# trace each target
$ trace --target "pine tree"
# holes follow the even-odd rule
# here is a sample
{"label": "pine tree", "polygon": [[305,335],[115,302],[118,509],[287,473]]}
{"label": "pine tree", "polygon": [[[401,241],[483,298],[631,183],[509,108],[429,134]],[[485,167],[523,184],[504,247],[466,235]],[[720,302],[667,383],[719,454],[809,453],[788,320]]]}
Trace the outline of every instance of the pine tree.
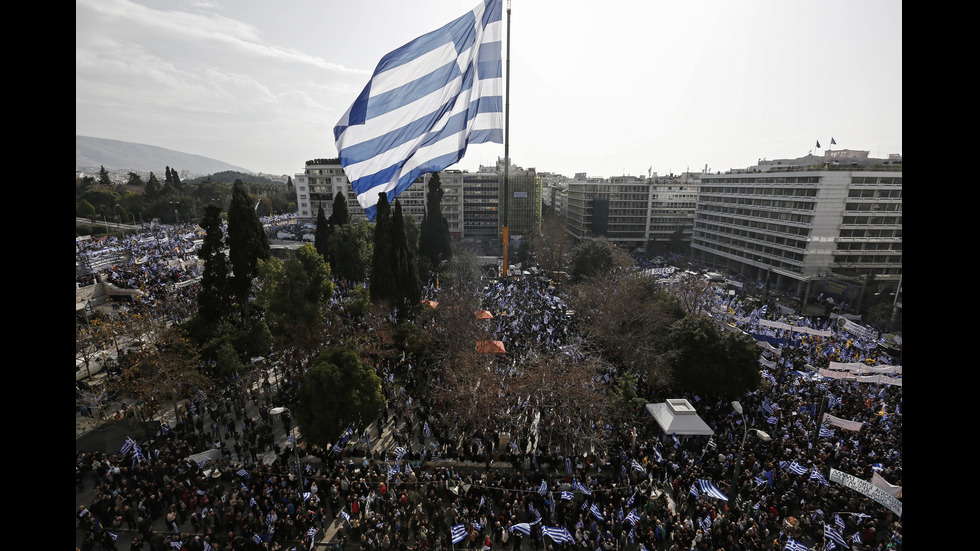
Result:
{"label": "pine tree", "polygon": [[111,189],[115,186],[114,185],[107,171],[104,166],[100,166],[100,169],[98,181],[99,185]]}
{"label": "pine tree", "polygon": [[232,292],[241,306],[243,328],[249,330],[249,301],[253,279],[258,275],[258,261],[270,258],[270,249],[268,239],[261,222],[255,212],[253,204],[240,179],[236,179],[233,185],[233,190],[228,219],[228,243],[233,274],[231,281]]}

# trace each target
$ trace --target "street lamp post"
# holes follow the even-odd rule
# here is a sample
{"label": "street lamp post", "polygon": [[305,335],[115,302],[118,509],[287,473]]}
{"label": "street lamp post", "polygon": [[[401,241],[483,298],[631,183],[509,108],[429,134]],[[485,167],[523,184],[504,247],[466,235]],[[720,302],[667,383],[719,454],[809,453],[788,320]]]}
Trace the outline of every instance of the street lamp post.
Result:
{"label": "street lamp post", "polygon": [[[297,478],[299,482],[299,492],[302,494],[304,487],[301,464],[297,448],[297,444],[294,438],[293,444],[293,454],[296,458]],[[291,418],[292,416],[291,411],[285,407],[274,407],[269,410],[270,415],[279,415],[286,412]],[[287,436],[293,432],[293,426],[292,419],[290,419],[290,428]]]}
{"label": "street lamp post", "polygon": [[733,471],[732,480],[730,487],[730,491],[733,495],[728,497],[733,506],[740,496],[740,491],[738,479],[745,444],[750,431],[755,433],[764,441],[771,441],[770,434],[758,429],[749,429],[747,425],[741,404],[737,401],[732,401],[731,404],[734,410],[741,416],[744,429],[743,436]]}

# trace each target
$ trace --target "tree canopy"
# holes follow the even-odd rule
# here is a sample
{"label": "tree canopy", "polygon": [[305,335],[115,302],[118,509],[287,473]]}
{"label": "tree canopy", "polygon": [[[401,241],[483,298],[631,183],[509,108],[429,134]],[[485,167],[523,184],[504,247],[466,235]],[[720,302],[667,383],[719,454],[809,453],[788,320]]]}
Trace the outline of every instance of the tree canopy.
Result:
{"label": "tree canopy", "polygon": [[739,331],[721,331],[716,321],[705,315],[689,315],[670,325],[665,341],[667,349],[665,359],[672,369],[673,379],[677,386],[689,392],[733,396],[739,396],[758,387],[761,377],[758,359],[760,352],[755,340]]}
{"label": "tree canopy", "polygon": [[380,379],[373,368],[362,361],[354,350],[347,348],[335,348],[320,353],[303,376],[299,388],[295,416],[299,427],[305,439],[316,446],[327,448],[336,442],[347,427],[351,427],[357,434],[380,417],[385,403]]}

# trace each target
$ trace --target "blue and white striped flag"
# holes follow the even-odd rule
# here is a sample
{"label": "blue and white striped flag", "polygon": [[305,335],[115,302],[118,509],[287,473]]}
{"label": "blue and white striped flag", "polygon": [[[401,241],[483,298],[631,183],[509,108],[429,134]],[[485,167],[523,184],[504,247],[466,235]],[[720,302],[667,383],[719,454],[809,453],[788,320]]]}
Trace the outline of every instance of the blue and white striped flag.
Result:
{"label": "blue and white striped flag", "polygon": [[461,160],[468,145],[488,142],[503,143],[502,98],[502,26],[500,0],[482,0],[474,9],[441,28],[423,35],[384,56],[379,62],[370,81],[333,129],[341,163],[368,219],[374,221],[379,193],[386,193],[390,202],[405,190],[422,174],[440,171]]}
{"label": "blue and white striped flag", "polygon": [[787,540],[787,541],[783,549],[787,551],[809,551],[809,548],[803,544],[791,538]]}
{"label": "blue and white striped flag", "polygon": [[451,538],[453,544],[457,543],[463,540],[467,536],[466,530],[464,524],[458,524],[451,527]]}
{"label": "blue and white striped flag", "polygon": [[519,523],[513,525],[508,528],[511,533],[518,532],[525,535],[530,535],[530,523]]}
{"label": "blue and white striped flag", "polygon": [[315,526],[311,526],[308,530],[307,532],[307,536],[311,538],[313,538],[317,532],[318,530]]}
{"label": "blue and white striped flag", "polygon": [[706,516],[700,520],[700,525],[701,529],[705,532],[709,532],[711,528],[711,520],[710,516]]}
{"label": "blue and white striped flag", "polygon": [[629,512],[625,519],[625,522],[628,522],[634,526],[639,522],[640,518],[635,509]]}
{"label": "blue and white striped flag", "polygon": [[862,543],[862,540],[860,535],[860,531],[859,531],[857,532],[856,532],[852,535],[851,540],[854,543],[858,543],[858,544]]}
{"label": "blue and white striped flag", "polygon": [[605,522],[605,520],[598,507],[594,502],[590,508],[590,512],[600,521]]}
{"label": "blue and white striped flag", "polygon": [[394,451],[396,459],[400,460],[401,459],[408,453],[408,450],[402,447],[396,447]]}
{"label": "blue and white striped flag", "polygon": [[883,464],[881,463],[872,463],[871,468],[872,472],[877,472],[879,473],[883,471]]}
{"label": "blue and white striped flag", "polygon": [[681,444],[681,443],[676,433],[673,433],[672,436],[675,448],[680,448]]}
{"label": "blue and white striped flag", "polygon": [[574,539],[566,527],[553,527],[542,525],[542,535],[550,537],[557,543],[573,543]]}
{"label": "blue and white striped flag", "polygon": [[795,474],[802,475],[807,473],[807,469],[801,465],[794,459],[793,462],[788,465],[788,469]]}
{"label": "blue and white striped flag", "polygon": [[827,427],[822,425],[819,430],[819,437],[833,437],[835,434],[833,430]]}
{"label": "blue and white striped flag", "polygon": [[697,483],[702,493],[708,496],[728,501],[728,499],[713,483],[708,480],[698,478]]}
{"label": "blue and white striped flag", "polygon": [[634,490],[634,492],[626,503],[626,508],[632,507],[635,497],[636,493]]}
{"label": "blue and white striped flag", "polygon": [[692,483],[692,485],[689,491],[690,495],[694,496],[694,497],[698,498],[700,497],[700,493],[698,490],[697,485],[696,483]]}
{"label": "blue and white striped flag", "polygon": [[349,524],[350,522],[350,516],[347,512],[342,510],[341,512],[341,516],[344,520],[346,522]]}
{"label": "blue and white striped flag", "polygon": [[637,460],[633,459],[632,460],[631,464],[632,470],[634,470],[646,474],[645,468]]}
{"label": "blue and white striped flag", "polygon": [[654,448],[653,451],[655,459],[658,463],[663,463],[664,460],[658,448]]}
{"label": "blue and white striped flag", "polygon": [[546,494],[548,490],[548,486],[546,481],[542,480],[540,485],[538,489],[538,493],[542,496]]}
{"label": "blue and white striped flag", "polygon": [[561,499],[564,500],[573,500],[574,496],[572,492],[566,491],[562,491],[561,494]]}
{"label": "blue and white striped flag", "polygon": [[816,480],[822,485],[829,485],[828,481],[825,478],[816,468],[813,468],[810,473],[809,480]]}
{"label": "blue and white striped flag", "polygon": [[834,516],[834,522],[836,527],[839,532],[843,533],[845,527],[845,523],[842,518],[839,514],[835,513]]}
{"label": "blue and white striped flag", "polygon": [[127,454],[133,447],[136,443],[131,437],[127,437],[125,440],[123,445],[120,451],[121,454]]}
{"label": "blue and white striped flag", "polygon": [[829,539],[834,543],[848,549],[851,547],[844,539],[841,532],[829,525],[825,523],[824,526],[824,534],[825,538]]}
{"label": "blue and white striped flag", "polygon": [[580,491],[584,494],[590,496],[591,496],[593,492],[576,480],[573,480],[573,486],[576,490]]}

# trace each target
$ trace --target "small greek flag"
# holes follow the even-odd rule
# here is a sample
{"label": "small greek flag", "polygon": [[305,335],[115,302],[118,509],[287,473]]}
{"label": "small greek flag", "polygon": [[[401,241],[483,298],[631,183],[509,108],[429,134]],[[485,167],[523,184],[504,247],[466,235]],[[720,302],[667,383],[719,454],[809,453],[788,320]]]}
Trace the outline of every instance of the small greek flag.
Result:
{"label": "small greek flag", "polygon": [[631,466],[634,471],[638,471],[644,474],[646,474],[645,468],[637,460],[633,459],[632,458]]}
{"label": "small greek flag", "polygon": [[545,480],[542,480],[541,484],[538,489],[538,493],[542,496],[546,494],[548,490],[548,486]]}
{"label": "small greek flag", "polygon": [[451,538],[453,544],[457,543],[463,540],[466,536],[466,530],[464,524],[458,524],[451,527]]}
{"label": "small greek flag", "polygon": [[344,520],[345,522],[350,523],[350,518],[349,514],[342,510],[341,512],[341,516]]}
{"label": "small greek flag", "polygon": [[825,426],[821,426],[819,430],[819,437],[833,437],[835,434],[833,430]]}
{"label": "small greek flag", "polygon": [[408,453],[408,450],[402,447],[396,447],[394,451],[396,459],[400,460],[401,459]]}
{"label": "small greek flag", "polygon": [[791,538],[787,540],[785,545],[784,550],[789,551],[809,551],[809,549],[803,544]]}
{"label": "small greek flag", "polygon": [[640,518],[635,509],[630,511],[630,512],[626,517],[624,522],[628,522],[634,526],[639,522]]}
{"label": "small greek flag", "polygon": [[590,512],[600,521],[605,523],[605,520],[598,507],[597,506],[594,502],[590,508]]}
{"label": "small greek flag", "polygon": [[570,500],[574,499],[574,496],[572,492],[566,491],[562,491],[561,494],[561,499],[564,500]]}
{"label": "small greek flag", "polygon": [[810,473],[809,480],[816,480],[822,485],[829,485],[828,481],[824,478],[822,474],[815,468],[813,468]]}
{"label": "small greek flag", "polygon": [[573,480],[573,486],[576,490],[580,491],[584,494],[590,496],[592,495],[592,492],[586,487],[576,480]]}
{"label": "small greek flag", "polygon": [[789,463],[788,469],[795,474],[802,475],[807,474],[807,469],[801,465],[794,459],[790,465]]}
{"label": "small greek flag", "polygon": [[512,533],[515,531],[525,535],[530,535],[530,523],[519,523],[511,526],[508,530]]}

